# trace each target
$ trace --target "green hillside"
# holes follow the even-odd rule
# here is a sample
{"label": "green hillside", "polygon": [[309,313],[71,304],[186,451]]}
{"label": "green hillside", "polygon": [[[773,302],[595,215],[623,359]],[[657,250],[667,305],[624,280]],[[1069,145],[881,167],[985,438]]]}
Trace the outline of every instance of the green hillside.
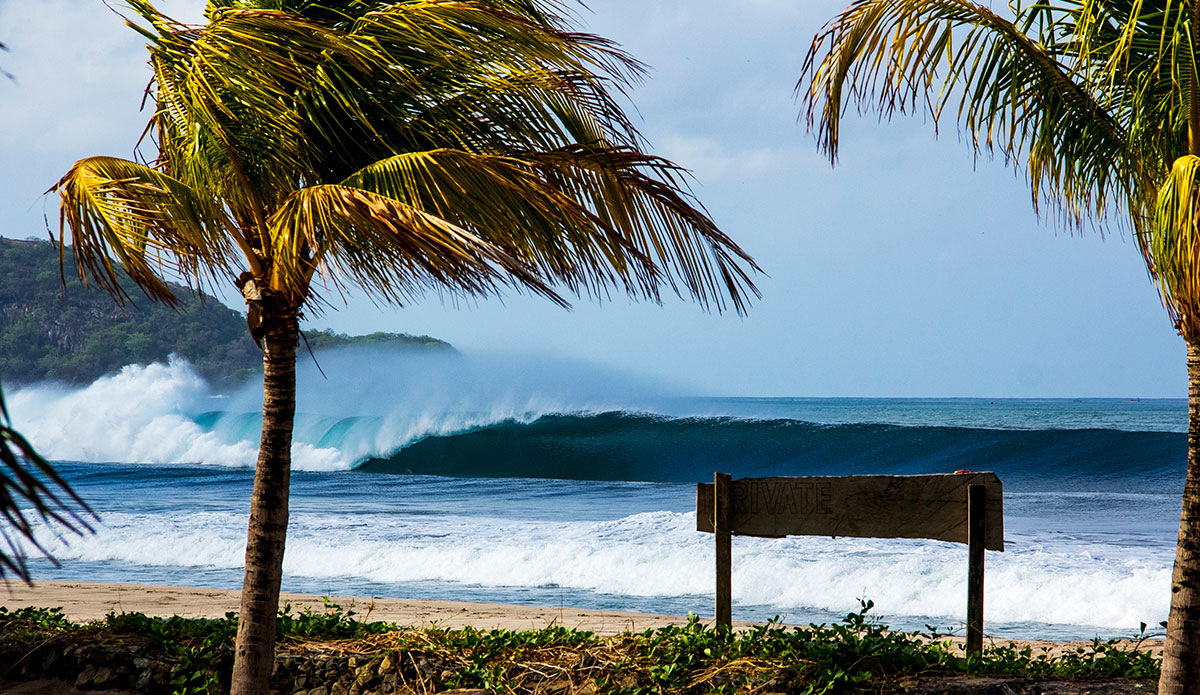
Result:
{"label": "green hillside", "polygon": [[[126,364],[164,361],[172,352],[190,361],[205,378],[220,385],[247,378],[261,368],[261,353],[249,336],[244,317],[211,297],[202,298],[181,285],[176,293],[184,302],[178,310],[150,302],[130,283],[126,291],[134,298],[123,307],[100,289],[83,285],[76,279],[73,259],[67,256],[65,273],[60,274],[58,251],[48,242],[0,239],[0,379],[6,386],[48,380],[77,384],[87,383]],[[385,333],[354,337],[323,331],[304,331],[312,350],[355,344],[388,345],[425,349],[454,350],[448,343],[425,336]],[[65,289],[60,279],[66,275]]]}

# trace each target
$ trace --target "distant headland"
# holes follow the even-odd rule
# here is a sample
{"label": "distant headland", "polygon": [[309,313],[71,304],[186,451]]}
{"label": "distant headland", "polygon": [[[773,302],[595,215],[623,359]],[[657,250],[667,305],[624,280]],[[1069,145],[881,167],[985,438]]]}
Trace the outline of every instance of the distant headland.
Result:
{"label": "distant headland", "polygon": [[[6,386],[49,380],[71,384],[88,383],[127,364],[165,361],[171,353],[187,359],[201,375],[214,384],[227,384],[243,380],[261,368],[261,354],[248,332],[244,316],[211,297],[180,285],[172,285],[182,304],[176,309],[147,300],[130,281],[125,289],[131,298],[123,307],[101,290],[79,282],[69,246],[61,274],[57,247],[48,241],[0,239],[0,378]],[[374,333],[363,336],[349,336],[322,330],[304,330],[308,346],[313,350],[353,345],[384,345],[416,349],[454,351],[450,344],[432,337],[393,333]]]}

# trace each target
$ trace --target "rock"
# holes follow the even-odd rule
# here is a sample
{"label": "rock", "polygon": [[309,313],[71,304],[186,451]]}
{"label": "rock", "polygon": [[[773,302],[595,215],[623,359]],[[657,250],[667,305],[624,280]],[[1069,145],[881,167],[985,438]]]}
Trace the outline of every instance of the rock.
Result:
{"label": "rock", "polygon": [[96,667],[89,663],[78,675],[75,681],[75,686],[82,689],[91,687],[96,671]]}
{"label": "rock", "polygon": [[59,660],[59,653],[54,649],[49,649],[42,658],[41,663],[41,670],[45,673],[52,673],[55,671],[54,667]]}
{"label": "rock", "polygon": [[91,684],[94,689],[103,689],[113,685],[119,678],[119,674],[111,668],[107,666],[99,666],[95,671]]}
{"label": "rock", "polygon": [[139,675],[134,684],[134,689],[138,691],[143,691],[148,689],[154,682],[154,674],[153,670],[149,668],[145,668]]}
{"label": "rock", "polygon": [[376,677],[375,671],[370,664],[366,664],[357,668],[354,672],[355,682],[357,684],[366,684]]}
{"label": "rock", "polygon": [[391,673],[396,670],[397,663],[392,653],[388,653],[381,658],[378,668],[378,674],[382,676]]}
{"label": "rock", "polygon": [[374,674],[381,675],[380,667],[383,660],[383,656],[377,656],[372,658],[368,664],[369,668],[371,669]]}

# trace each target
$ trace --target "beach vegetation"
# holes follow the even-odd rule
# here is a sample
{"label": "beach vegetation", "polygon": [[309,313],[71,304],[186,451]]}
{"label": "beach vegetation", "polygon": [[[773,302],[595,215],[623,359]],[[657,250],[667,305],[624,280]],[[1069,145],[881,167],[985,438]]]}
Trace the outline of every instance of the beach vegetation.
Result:
{"label": "beach vegetation", "polygon": [[993,155],[1026,173],[1035,210],[1053,210],[1066,227],[1129,230],[1175,326],[1186,344],[1189,396],[1187,474],[1172,585],[1160,695],[1200,694],[1200,226],[1200,60],[1200,2],[1157,0],[1013,0],[1006,11],[968,0],[855,0],[813,38],[797,89],[810,125],[831,162],[836,162],[841,140],[840,124],[847,112],[877,110],[883,117],[923,111],[936,125],[952,119],[976,155]]}
{"label": "beach vegetation", "polygon": [[396,627],[386,622],[359,620],[353,607],[346,608],[327,597],[323,597],[323,610],[315,611],[306,606],[297,613],[293,613],[291,605],[287,603],[281,608],[277,617],[277,636],[282,637],[337,639],[355,639],[392,630]]}
{"label": "beach vegetation", "polygon": [[[873,692],[902,683],[960,676],[1078,681],[1154,679],[1159,675],[1159,662],[1141,642],[1094,641],[1063,654],[1008,645],[986,647],[982,654],[965,655],[962,645],[944,635],[895,632],[869,614],[869,601],[860,608],[834,624],[787,626],[774,622],[739,630],[710,626],[693,616],[684,624],[606,637],[557,625],[529,631],[397,627],[391,623],[362,621],[333,602],[320,611],[280,612],[276,622],[282,652],[273,687],[314,689],[317,679],[331,692],[356,686],[364,693],[391,683],[395,692],[430,692],[458,688],[486,689],[498,695],[544,693],[614,693],[626,695],[781,692],[810,695],[858,690]],[[83,624],[64,622],[39,608],[30,613],[0,611],[0,638],[8,639],[19,625],[30,643],[53,635],[67,640],[151,643],[170,658],[173,693],[211,695],[222,692],[230,680],[236,614],[217,620],[149,617],[139,614],[110,614],[105,620]]]}
{"label": "beach vegetation", "polygon": [[65,629],[71,627],[72,623],[66,618],[62,607],[46,608],[32,606],[11,610],[6,607],[0,606],[0,624],[4,625],[7,630],[24,627],[30,629]]}
{"label": "beach vegetation", "polygon": [[443,297],[485,297],[507,290],[529,293],[566,306],[566,295],[603,298],[615,293],[658,302],[665,290],[715,310],[743,312],[756,294],[754,261],[710,219],[690,193],[681,167],[644,151],[644,142],[618,101],[624,89],[642,76],[643,66],[606,39],[572,30],[565,5],[554,0],[416,1],[208,0],[202,26],[186,25],[162,13],[147,0],[129,0],[130,26],[147,39],[153,78],[147,94],[152,110],[145,138],[157,151],[140,162],[95,156],[76,162],[52,189],[60,196],[60,244],[70,243],[79,275],[121,300],[131,295],[120,282],[126,276],[149,298],[171,305],[180,299],[166,282],[173,277],[198,286],[231,282],[246,300],[248,332],[263,350],[263,427],[252,497],[232,690],[235,695],[265,695],[273,660],[281,572],[287,528],[297,344],[301,317],[319,314],[351,292],[402,307],[432,291]]}

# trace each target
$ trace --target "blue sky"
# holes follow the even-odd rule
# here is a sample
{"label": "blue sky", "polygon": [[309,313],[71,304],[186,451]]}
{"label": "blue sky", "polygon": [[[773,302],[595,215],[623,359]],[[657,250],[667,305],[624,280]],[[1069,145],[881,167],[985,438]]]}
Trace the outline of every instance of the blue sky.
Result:
{"label": "blue sky", "polygon": [[[359,297],[310,324],[352,333],[386,330],[435,335],[463,348],[585,362],[665,385],[668,390],[707,395],[779,396],[1185,397],[1185,354],[1130,239],[1058,229],[1034,216],[1024,176],[987,159],[977,162],[945,123],[941,140],[920,116],[880,124],[873,115],[846,123],[839,165],[830,168],[799,116],[792,92],[812,35],[845,4],[843,0],[591,0],[579,16],[581,28],[612,38],[653,69],[645,83],[631,92],[631,108],[655,151],[694,171],[694,191],[719,225],[753,255],[768,273],[757,281],[764,295],[746,317],[705,314],[689,302],[668,298],[661,307],[618,298],[599,304],[580,300],[571,312],[520,295],[455,306],[432,298],[403,309],[380,308]],[[0,39],[12,49],[0,62],[20,83],[0,82],[0,236],[45,238],[44,215],[57,228],[55,200],[41,196],[76,159],[96,153],[128,157],[147,117],[137,110],[149,74],[139,37],[96,0],[0,0]],[[196,19],[203,4],[198,0],[173,0],[162,5],[178,18]]]}

